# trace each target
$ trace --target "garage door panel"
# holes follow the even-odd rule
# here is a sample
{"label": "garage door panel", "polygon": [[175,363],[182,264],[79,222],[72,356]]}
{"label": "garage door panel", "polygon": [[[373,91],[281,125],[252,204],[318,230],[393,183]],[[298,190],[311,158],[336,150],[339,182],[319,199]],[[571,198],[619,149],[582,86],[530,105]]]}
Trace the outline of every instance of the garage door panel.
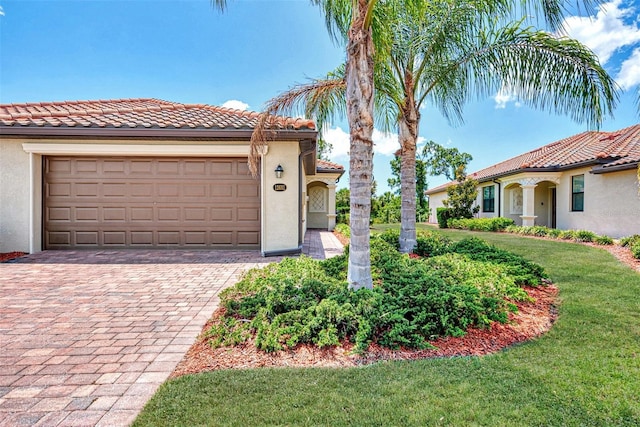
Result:
{"label": "garage door panel", "polygon": [[75,221],[91,221],[95,222],[99,221],[99,207],[83,207],[83,208],[77,207],[75,210]]}
{"label": "garage door panel", "polygon": [[259,182],[249,175],[245,159],[183,159],[46,157],[44,183],[45,189],[45,248],[101,247],[218,247],[222,248],[245,247],[259,248],[260,226]]}
{"label": "garage door panel", "polygon": [[127,243],[126,239],[127,235],[127,232],[123,230],[124,231],[106,231],[102,233],[104,246],[125,246]]}
{"label": "garage door panel", "polygon": [[75,244],[78,246],[90,246],[94,247],[99,245],[99,231],[75,231]]}

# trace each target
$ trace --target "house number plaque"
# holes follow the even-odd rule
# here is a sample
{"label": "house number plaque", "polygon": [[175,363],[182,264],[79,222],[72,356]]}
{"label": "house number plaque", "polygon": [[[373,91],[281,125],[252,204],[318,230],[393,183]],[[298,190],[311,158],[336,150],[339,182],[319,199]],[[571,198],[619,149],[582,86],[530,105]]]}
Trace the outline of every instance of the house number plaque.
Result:
{"label": "house number plaque", "polygon": [[285,191],[287,187],[286,186],[284,183],[277,183],[273,185],[273,189],[276,191],[282,192],[280,191]]}

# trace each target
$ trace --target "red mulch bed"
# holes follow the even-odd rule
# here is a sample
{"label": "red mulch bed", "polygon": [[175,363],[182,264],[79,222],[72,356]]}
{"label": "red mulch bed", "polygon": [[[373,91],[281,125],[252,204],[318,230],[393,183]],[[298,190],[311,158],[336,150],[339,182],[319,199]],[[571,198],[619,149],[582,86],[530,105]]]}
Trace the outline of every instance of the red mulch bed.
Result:
{"label": "red mulch bed", "polygon": [[3,262],[15,259],[25,255],[27,254],[23,252],[9,252],[7,253],[0,253],[0,262]]}
{"label": "red mulch bed", "polygon": [[[558,293],[557,287],[552,285],[535,288],[531,287],[525,289],[535,302],[517,302],[518,314],[509,314],[509,323],[503,324],[493,322],[488,329],[472,329],[463,337],[456,338],[452,337],[439,339],[431,343],[437,348],[428,350],[413,350],[409,349],[391,350],[373,344],[367,353],[360,355],[352,354],[353,344],[346,342],[340,347],[322,349],[309,345],[299,345],[292,349],[269,353],[257,350],[253,342],[247,342],[235,347],[227,347],[212,349],[202,337],[193,345],[173,372],[172,377],[208,371],[224,369],[242,369],[262,367],[351,367],[373,363],[385,360],[411,360],[440,357],[477,356],[492,353],[539,336],[550,329],[556,318],[557,314],[554,303]],[[220,316],[224,309],[220,308],[213,316]],[[209,330],[210,322],[202,330]]]}

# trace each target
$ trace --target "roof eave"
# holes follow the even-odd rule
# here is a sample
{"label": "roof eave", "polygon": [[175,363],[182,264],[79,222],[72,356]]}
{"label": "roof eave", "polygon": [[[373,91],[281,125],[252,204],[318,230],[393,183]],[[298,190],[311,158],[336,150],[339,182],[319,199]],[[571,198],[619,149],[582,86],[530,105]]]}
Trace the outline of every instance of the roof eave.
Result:
{"label": "roof eave", "polygon": [[622,171],[626,170],[635,169],[639,167],[640,161],[632,162],[613,166],[609,166],[603,165],[604,166],[595,167],[590,173],[597,174],[602,174],[612,172]]}
{"label": "roof eave", "polygon": [[[107,137],[130,138],[169,139],[180,139],[203,138],[221,140],[228,140],[247,139],[251,137],[254,129],[215,129],[193,128],[116,128],[108,127],[102,128],[88,127],[84,128],[78,127],[28,127],[0,126],[0,136],[5,137],[9,136],[14,137],[42,138],[61,137],[69,138],[78,137]],[[307,129],[283,129],[275,131],[275,138],[281,140],[315,139],[318,131]]]}

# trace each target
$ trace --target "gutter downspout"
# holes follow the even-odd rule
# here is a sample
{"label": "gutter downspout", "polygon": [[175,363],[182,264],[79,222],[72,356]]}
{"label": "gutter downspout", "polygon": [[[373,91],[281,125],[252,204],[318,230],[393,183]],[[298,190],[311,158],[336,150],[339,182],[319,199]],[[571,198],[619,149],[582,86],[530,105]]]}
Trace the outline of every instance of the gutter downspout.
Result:
{"label": "gutter downspout", "polygon": [[498,181],[494,179],[495,180],[491,180],[498,185],[498,217],[499,217],[503,216],[501,214],[501,182]]}

